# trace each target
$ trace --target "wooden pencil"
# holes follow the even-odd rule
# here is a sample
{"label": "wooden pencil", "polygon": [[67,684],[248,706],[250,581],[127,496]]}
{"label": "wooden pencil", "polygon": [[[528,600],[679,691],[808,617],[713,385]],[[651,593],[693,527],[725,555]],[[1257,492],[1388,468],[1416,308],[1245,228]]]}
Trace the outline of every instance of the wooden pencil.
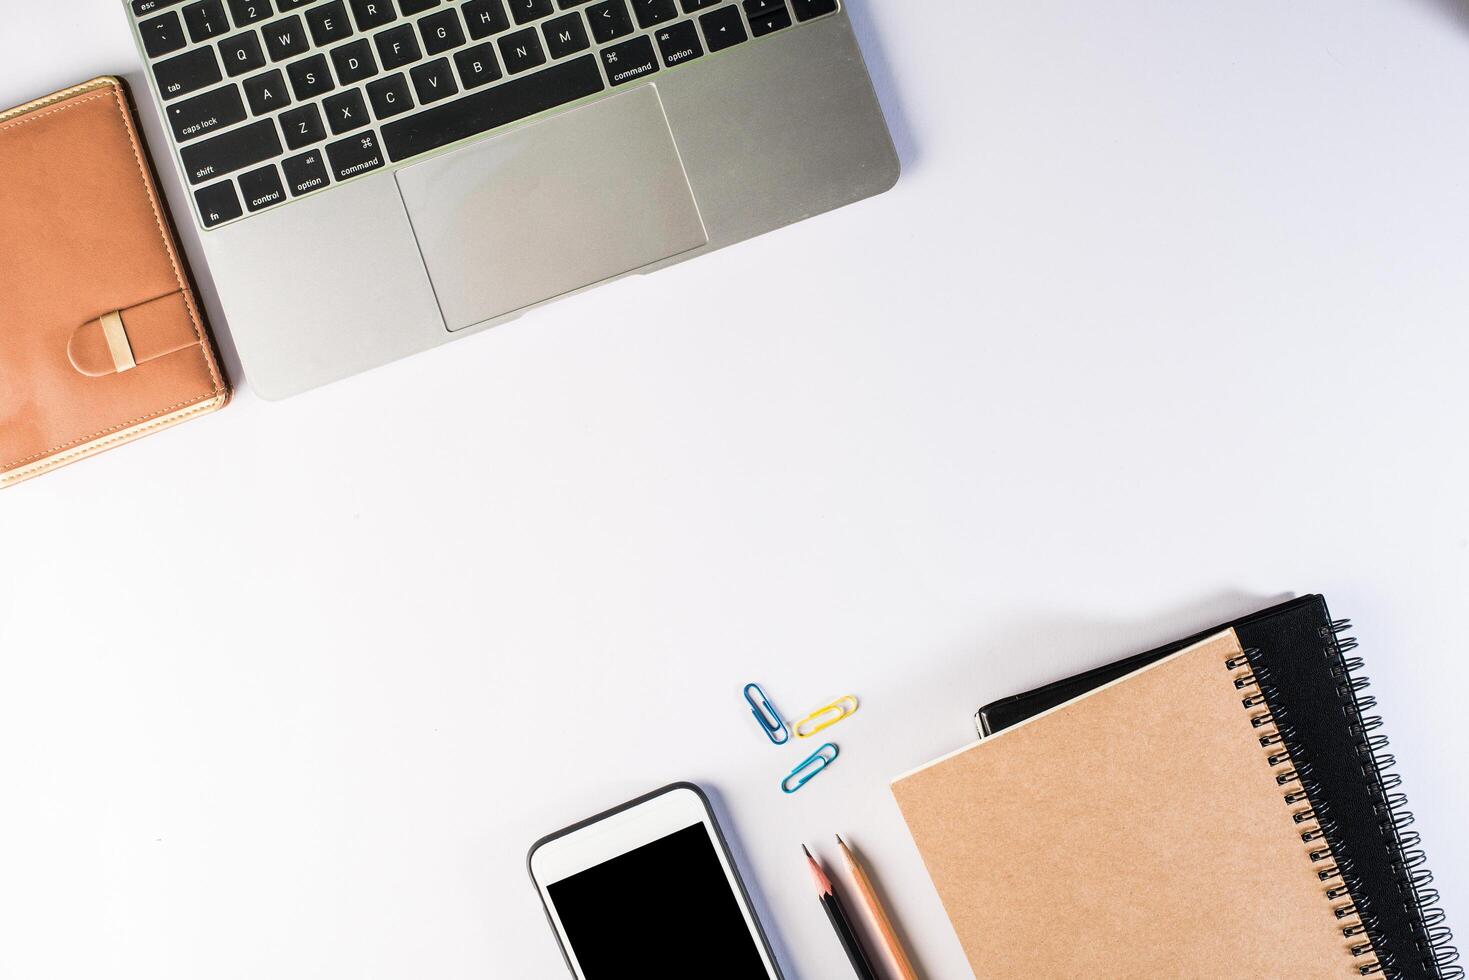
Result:
{"label": "wooden pencil", "polygon": [[859,980],[878,980],[864,952],[857,936],[829,878],[807,848],[803,845],[810,870],[817,887],[821,903],[844,949]]}
{"label": "wooden pencil", "polygon": [[856,886],[858,896],[876,928],[890,964],[902,980],[917,980],[917,975],[885,910],[880,902],[869,878],[864,869],[840,835],[835,835],[840,851],[848,872]]}

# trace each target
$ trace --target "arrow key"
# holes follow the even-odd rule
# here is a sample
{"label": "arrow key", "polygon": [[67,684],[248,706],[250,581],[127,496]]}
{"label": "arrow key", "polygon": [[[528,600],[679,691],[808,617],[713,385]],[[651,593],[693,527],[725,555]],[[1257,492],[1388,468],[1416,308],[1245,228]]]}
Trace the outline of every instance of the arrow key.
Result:
{"label": "arrow key", "polygon": [[718,9],[702,15],[699,20],[707,42],[708,52],[713,53],[746,41],[748,37],[738,8],[731,6]]}
{"label": "arrow key", "polygon": [[751,17],[751,30],[755,37],[761,37],[792,26],[791,14],[782,6],[758,18]]}

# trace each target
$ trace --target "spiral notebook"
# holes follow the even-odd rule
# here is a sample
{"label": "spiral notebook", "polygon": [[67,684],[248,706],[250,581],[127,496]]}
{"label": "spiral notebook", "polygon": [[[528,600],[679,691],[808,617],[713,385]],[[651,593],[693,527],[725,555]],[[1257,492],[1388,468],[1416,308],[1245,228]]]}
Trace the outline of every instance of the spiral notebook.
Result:
{"label": "spiral notebook", "polygon": [[1369,935],[1388,976],[1405,980],[1448,980],[1465,976],[1425,861],[1418,832],[1407,829],[1413,820],[1384,736],[1374,697],[1362,693],[1368,685],[1347,621],[1333,620],[1322,595],[1307,595],[1266,609],[1191,637],[980,708],[975,717],[982,736],[989,736],[1231,627],[1253,655],[1274,717],[1291,731],[1293,752],[1310,802],[1319,812],[1328,813],[1327,836],[1345,872],[1344,881],[1355,904],[1363,909]]}
{"label": "spiral notebook", "polygon": [[1277,724],[1254,666],[1232,628],[897,779],[892,789],[975,973],[979,977],[1122,976],[1351,977],[1385,971],[1323,825],[1311,806],[1285,730]]}

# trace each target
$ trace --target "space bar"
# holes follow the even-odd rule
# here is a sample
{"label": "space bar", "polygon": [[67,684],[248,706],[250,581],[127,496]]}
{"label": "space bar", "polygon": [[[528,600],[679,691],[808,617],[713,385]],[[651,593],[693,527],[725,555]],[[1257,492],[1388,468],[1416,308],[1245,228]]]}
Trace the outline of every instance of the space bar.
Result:
{"label": "space bar", "polygon": [[596,93],[605,88],[595,55],[588,55],[385,124],[382,128],[383,142],[391,161],[401,161]]}

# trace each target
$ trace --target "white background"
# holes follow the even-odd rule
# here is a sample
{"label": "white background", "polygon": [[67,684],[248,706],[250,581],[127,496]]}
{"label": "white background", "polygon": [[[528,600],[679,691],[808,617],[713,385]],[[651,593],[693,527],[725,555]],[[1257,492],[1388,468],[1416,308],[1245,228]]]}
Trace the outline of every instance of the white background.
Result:
{"label": "white background", "polygon": [[[714,791],[792,980],[849,975],[799,859],[803,839],[830,858],[835,830],[865,849],[929,976],[967,977],[966,965],[886,786],[890,777],[967,742],[977,704],[1244,613],[1292,592],[1325,591],[1336,615],[1353,617],[1452,923],[1469,923],[1464,623],[1469,585],[1469,332],[1469,5],[1452,0],[1115,0],[850,0],[907,169],[892,193],[710,257],[574,298],[505,327],[281,404],[259,401],[247,381],[227,411],[0,493],[0,973],[9,978],[558,978],[564,970],[523,864],[539,835],[666,782],[687,777]],[[0,103],[10,105],[104,72],[141,79],[119,1],[0,0]],[[789,717],[850,691],[863,698],[860,714],[834,730],[841,759],[793,799],[776,787],[801,752],[766,745],[739,696],[758,679]],[[280,277],[312,276],[308,239],[281,254]],[[186,230],[222,344],[229,328]]]}

